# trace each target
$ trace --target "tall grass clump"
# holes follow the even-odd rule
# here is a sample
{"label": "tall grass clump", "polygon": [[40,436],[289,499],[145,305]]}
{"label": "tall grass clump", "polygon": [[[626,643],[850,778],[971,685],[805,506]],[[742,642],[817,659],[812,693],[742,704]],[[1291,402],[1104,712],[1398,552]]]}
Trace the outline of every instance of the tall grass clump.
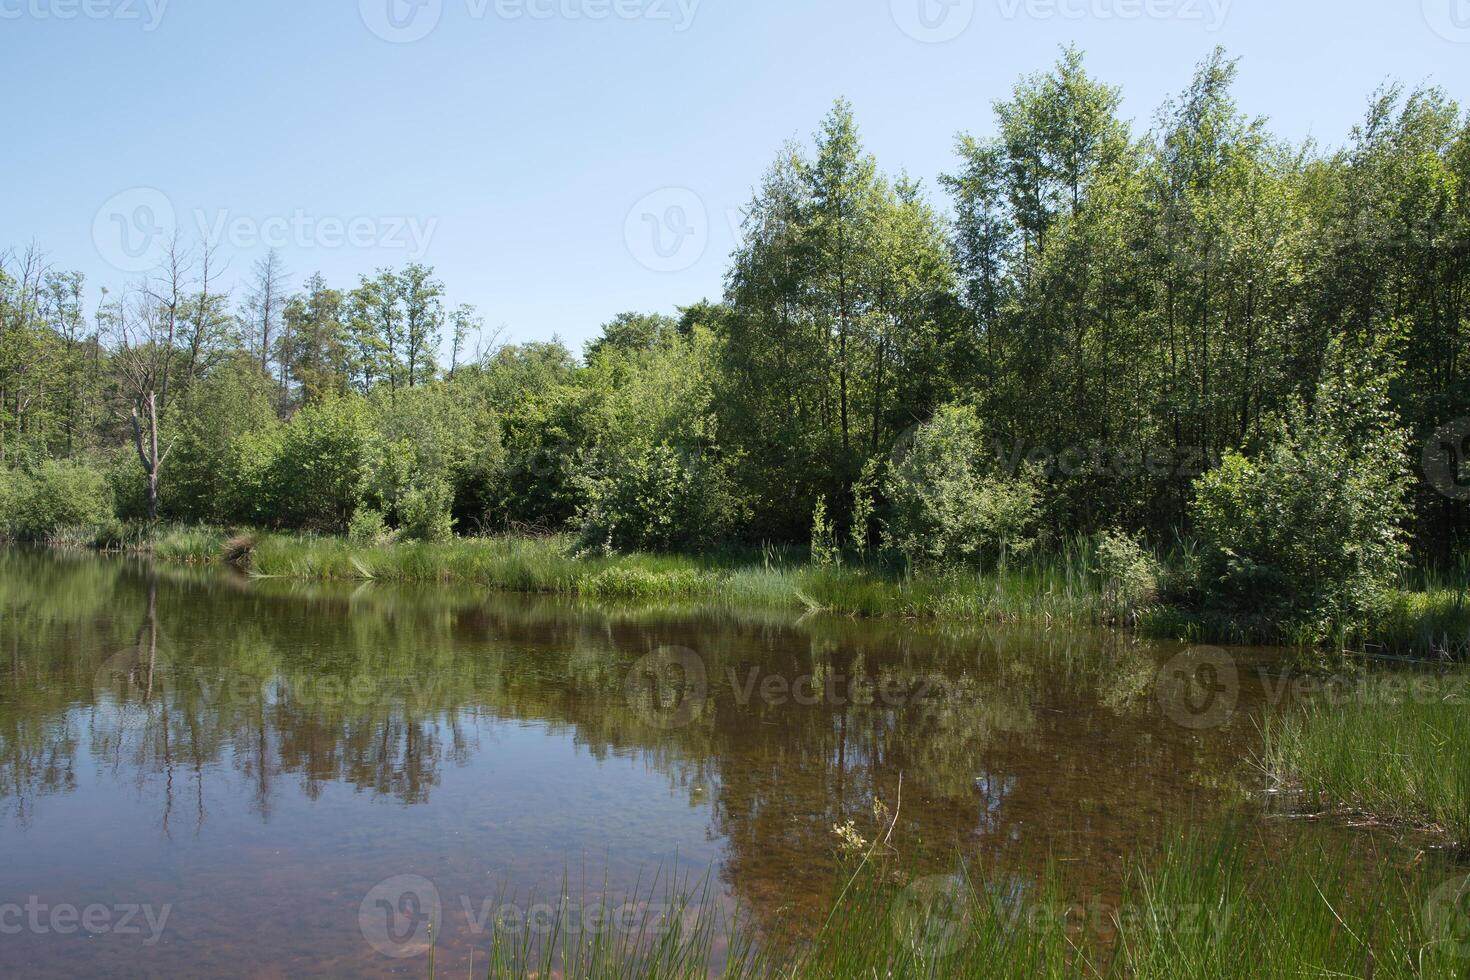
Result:
{"label": "tall grass clump", "polygon": [[1283,783],[1299,788],[1314,806],[1344,808],[1394,822],[1438,827],[1463,846],[1470,844],[1470,673],[1462,670],[1443,675],[1395,676],[1365,679],[1352,695],[1268,718],[1265,730],[1264,758],[1267,769]]}
{"label": "tall grass clump", "polygon": [[1466,964],[1449,924],[1435,900],[1445,883],[1438,875],[1400,872],[1389,864],[1352,860],[1346,849],[1323,843],[1277,850],[1281,844],[1228,832],[1220,836],[1190,835],[1169,847],[1156,869],[1135,871],[1117,914],[1117,932],[1105,974],[1148,980],[1182,977],[1233,978],[1287,977],[1446,978],[1462,976]]}

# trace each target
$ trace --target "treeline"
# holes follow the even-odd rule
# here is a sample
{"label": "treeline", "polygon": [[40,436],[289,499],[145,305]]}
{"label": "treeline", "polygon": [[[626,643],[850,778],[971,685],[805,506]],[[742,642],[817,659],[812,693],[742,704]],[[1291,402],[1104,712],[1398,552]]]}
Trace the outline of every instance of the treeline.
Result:
{"label": "treeline", "polygon": [[[1466,529],[1466,504],[1407,470],[1446,424],[1470,413],[1463,359],[1470,330],[1470,118],[1441,89],[1382,89],[1341,149],[1291,144],[1239,109],[1231,94],[1237,66],[1217,51],[1141,134],[1119,116],[1120,92],[1090,76],[1071,49],[1048,72],[1024,78],[995,106],[992,136],[961,135],[941,206],[910,176],[886,174],[863,147],[850,106],[839,100],[808,146],[784,146],[755,188],[722,300],[666,314],[622,314],[578,356],[557,341],[469,349],[481,326],[472,307],[447,308],[443,285],[423,266],[381,271],[344,290],[314,276],[292,292],[274,255],[262,260],[244,297],[222,294],[211,250],[176,243],[159,274],[90,308],[81,275],[50,270],[37,251],[11,256],[0,272],[0,453],[13,472],[87,481],[54,459],[80,461],[117,519],[159,518],[430,537],[511,529],[574,530],[599,548],[701,549],[733,542],[808,541],[871,555],[981,562],[1049,535],[1119,529],[1163,543],[1189,538],[1230,508],[1196,499],[1206,472],[1287,483],[1314,452],[1335,474],[1323,486],[1356,486],[1394,527],[1377,530],[1395,555],[1408,540],[1428,558],[1449,559]],[[1368,378],[1383,403],[1346,397],[1344,382]],[[1338,454],[1326,452],[1330,415]],[[1308,515],[1275,513],[1283,527]]]}

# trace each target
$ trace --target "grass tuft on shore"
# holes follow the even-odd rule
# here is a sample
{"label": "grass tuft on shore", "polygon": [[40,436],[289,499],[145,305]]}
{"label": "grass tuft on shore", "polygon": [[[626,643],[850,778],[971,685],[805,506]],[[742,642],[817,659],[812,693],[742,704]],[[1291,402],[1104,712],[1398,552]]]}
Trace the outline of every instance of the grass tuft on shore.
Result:
{"label": "grass tuft on shore", "polygon": [[[1221,617],[1155,599],[1121,610],[1098,566],[1098,542],[1085,536],[1070,537],[983,571],[965,568],[904,569],[872,564],[812,565],[801,548],[704,555],[608,554],[580,549],[572,536],[459,538],[433,543],[400,540],[375,544],[301,533],[254,533],[239,536],[214,528],[168,526],[120,535],[111,547],[149,552],[161,560],[197,564],[228,561],[242,565],[229,542],[250,537],[249,569],[254,575],[312,580],[367,580],[408,583],[459,583],[504,591],[578,596],[599,601],[695,601],[715,604],[825,611],[841,615],[1011,623],[1130,625],[1147,635],[1201,642],[1290,643],[1292,638],[1273,635],[1268,625]],[[1371,646],[1392,653],[1464,658],[1470,655],[1470,606],[1465,585],[1422,576],[1399,589],[1373,625],[1338,639],[1343,647]]]}
{"label": "grass tuft on shore", "polygon": [[1359,811],[1387,821],[1439,828],[1463,847],[1470,846],[1470,672],[1461,670],[1441,675],[1395,675],[1365,679],[1350,697],[1333,699],[1337,703],[1316,703],[1266,720],[1264,754],[1265,766],[1285,786],[1300,789],[1312,806]]}

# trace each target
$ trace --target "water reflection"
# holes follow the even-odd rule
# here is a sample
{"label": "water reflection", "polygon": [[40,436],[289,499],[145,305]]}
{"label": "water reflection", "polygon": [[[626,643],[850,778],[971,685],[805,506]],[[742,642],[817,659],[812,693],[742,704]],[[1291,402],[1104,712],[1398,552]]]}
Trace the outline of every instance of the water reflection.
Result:
{"label": "water reflection", "polygon": [[[356,934],[357,903],[383,876],[427,874],[445,895],[486,896],[494,883],[546,893],[569,867],[590,865],[621,883],[652,866],[716,869],[722,893],[771,923],[816,914],[832,883],[835,824],[871,822],[875,798],[899,814],[892,839],[909,861],[942,869],[962,857],[997,874],[1028,873],[1058,857],[1080,891],[1115,893],[1123,855],[1149,851],[1178,820],[1240,799],[1232,774],[1253,743],[1259,691],[1249,690],[1228,725],[1199,732],[1169,722],[1153,696],[1157,672],[1176,649],[1086,632],[881,624],[777,613],[591,609],[560,601],[423,589],[306,586],[113,560],[13,552],[0,555],[0,638],[9,654],[0,677],[0,812],[10,824],[0,839],[0,897],[52,893],[70,896],[137,894],[176,906],[168,943],[126,952],[144,972],[368,971],[393,969]],[[23,964],[34,974],[98,971],[97,944],[59,944],[24,935],[0,948],[0,969]],[[450,903],[442,967],[464,962],[475,938]]]}

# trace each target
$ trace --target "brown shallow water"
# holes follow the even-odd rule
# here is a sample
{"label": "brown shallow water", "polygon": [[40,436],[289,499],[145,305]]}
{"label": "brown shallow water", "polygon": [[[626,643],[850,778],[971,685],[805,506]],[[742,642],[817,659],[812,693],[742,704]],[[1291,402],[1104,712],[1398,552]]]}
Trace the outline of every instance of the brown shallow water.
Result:
{"label": "brown shallow water", "polygon": [[[574,894],[623,902],[654,874],[707,880],[709,902],[741,908],[770,930],[818,922],[834,886],[834,824],[874,836],[873,799],[898,812],[892,840],[908,865],[943,872],[964,864],[992,875],[1036,875],[1051,861],[1080,899],[1117,895],[1126,863],[1225,810],[1262,811],[1249,765],[1267,692],[1253,666],[1272,663],[1270,651],[1231,651],[1241,670],[1223,679],[1182,647],[1093,632],[884,624],[794,614],[676,609],[597,610],[546,599],[429,589],[303,586],[94,558],[5,552],[0,566],[0,976],[163,976],[428,975],[422,951],[414,926],[428,881],[440,903],[439,969],[464,976],[473,949],[484,963],[486,909],[513,921],[568,881]],[[92,930],[52,913],[93,908]],[[1200,683],[1179,688],[1180,664]]]}

